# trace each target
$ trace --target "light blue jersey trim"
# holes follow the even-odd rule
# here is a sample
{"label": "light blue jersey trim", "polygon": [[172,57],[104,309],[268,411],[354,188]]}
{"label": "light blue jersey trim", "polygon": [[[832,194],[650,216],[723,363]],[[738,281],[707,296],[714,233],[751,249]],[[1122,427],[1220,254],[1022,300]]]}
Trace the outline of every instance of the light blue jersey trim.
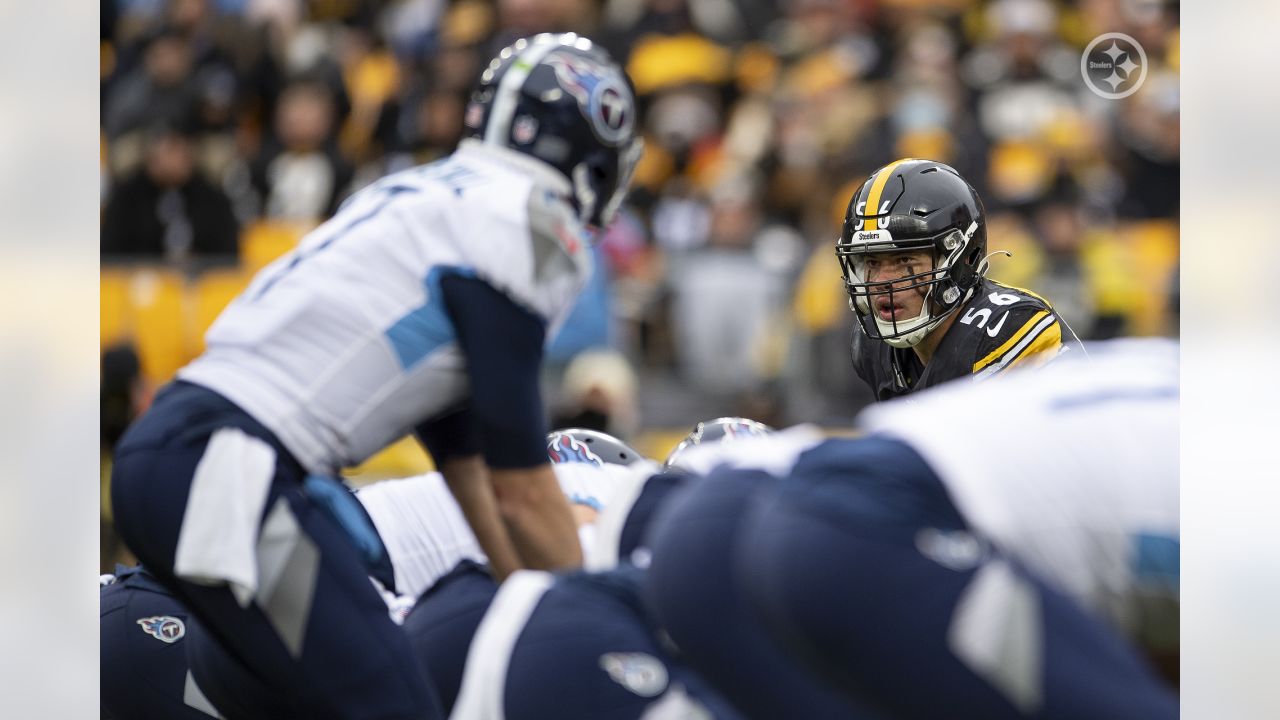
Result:
{"label": "light blue jersey trim", "polygon": [[387,329],[385,333],[395,352],[403,370],[408,370],[440,348],[456,340],[456,332],[447,314],[440,285],[441,279],[446,275],[475,277],[475,272],[468,268],[453,266],[434,266],[429,272],[424,282],[427,292],[426,303],[411,311]]}

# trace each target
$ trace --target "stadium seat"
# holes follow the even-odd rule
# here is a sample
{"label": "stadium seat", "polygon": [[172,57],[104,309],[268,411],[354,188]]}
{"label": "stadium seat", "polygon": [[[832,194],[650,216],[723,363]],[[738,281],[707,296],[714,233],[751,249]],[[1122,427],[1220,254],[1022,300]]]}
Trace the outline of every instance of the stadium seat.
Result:
{"label": "stadium seat", "polygon": [[311,229],[314,225],[279,221],[264,220],[256,222],[246,227],[242,234],[241,243],[242,264],[248,272],[256,272],[295,247],[303,235]]}
{"label": "stadium seat", "polygon": [[116,269],[102,269],[100,273],[100,346],[105,348],[125,338],[129,330],[129,277],[127,272]]}
{"label": "stadium seat", "polygon": [[834,252],[829,247],[821,246],[812,253],[796,286],[792,310],[793,316],[801,329],[808,334],[816,334],[833,329],[848,321],[845,294],[840,283],[842,271]]}
{"label": "stadium seat", "polygon": [[384,479],[406,477],[426,473],[435,469],[433,461],[416,440],[407,436],[374,455],[357,467],[344,470],[343,474],[352,484],[359,486]]}
{"label": "stadium seat", "polygon": [[180,274],[174,271],[156,268],[142,268],[131,271],[128,278],[128,332],[133,338],[139,354],[144,375],[156,383],[167,381],[188,359],[184,346],[185,305],[183,301],[185,283]]}

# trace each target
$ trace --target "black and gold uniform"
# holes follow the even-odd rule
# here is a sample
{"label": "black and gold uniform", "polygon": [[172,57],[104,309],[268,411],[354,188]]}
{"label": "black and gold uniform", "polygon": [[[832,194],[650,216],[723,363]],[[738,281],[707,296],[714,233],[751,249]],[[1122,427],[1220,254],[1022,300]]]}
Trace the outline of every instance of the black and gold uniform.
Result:
{"label": "black and gold uniform", "polygon": [[1041,363],[1057,355],[1063,346],[1061,325],[1048,303],[1033,293],[984,279],[977,286],[971,299],[957,310],[959,316],[946,332],[928,364],[922,363],[913,348],[896,348],[882,341],[872,339],[862,330],[854,329],[851,345],[852,360],[856,372],[871,388],[877,401],[886,400],[969,375],[984,378],[1015,366]]}
{"label": "black and gold uniform", "polygon": [[[902,159],[876,170],[851,198],[836,249],[849,302],[859,319],[850,348],[856,373],[871,386],[878,401],[896,397],[968,375],[983,378],[1015,366],[1052,359],[1062,348],[1062,325],[1047,301],[1031,292],[999,284],[985,277],[988,265],[985,209],[975,191],[951,166],[927,160]],[[900,318],[895,309],[917,306],[921,308],[915,317]],[[929,348],[924,362],[918,348]]]}

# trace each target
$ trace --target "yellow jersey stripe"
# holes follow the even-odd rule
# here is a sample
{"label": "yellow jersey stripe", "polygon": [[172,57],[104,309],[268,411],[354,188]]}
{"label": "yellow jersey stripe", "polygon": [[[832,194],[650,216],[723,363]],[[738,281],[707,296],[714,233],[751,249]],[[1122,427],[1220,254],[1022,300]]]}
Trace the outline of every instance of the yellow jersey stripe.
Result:
{"label": "yellow jersey stripe", "polygon": [[864,218],[862,231],[872,231],[876,229],[876,220],[870,216],[879,214],[882,192],[898,166],[911,160],[911,158],[903,158],[884,167],[875,177],[868,192],[867,201],[864,207],[864,215],[869,216]]}
{"label": "yellow jersey stripe", "polygon": [[[974,380],[981,380],[1004,371],[1023,356],[1024,351],[1036,344],[1042,335],[1049,334],[1050,327],[1054,329],[1060,340],[1060,327],[1057,317],[1051,314],[1046,314],[1044,318],[1012,348],[1000,359],[973,375]],[[1044,355],[1046,362],[1054,353],[1049,353],[1047,346],[1038,353]]]}
{"label": "yellow jersey stripe", "polygon": [[1029,345],[1015,357],[1007,363],[1006,367],[1013,367],[1024,361],[1045,354],[1037,359],[1042,363],[1056,356],[1058,350],[1061,346],[1061,340],[1062,332],[1060,323],[1055,322],[1046,329]]}
{"label": "yellow jersey stripe", "polygon": [[1013,347],[1043,319],[1048,314],[1048,310],[1041,310],[1034,315],[1022,326],[1004,343],[973,365],[973,372],[977,373],[1003,356],[1007,351]]}
{"label": "yellow jersey stripe", "polygon": [[992,280],[992,283],[1000,287],[1030,296],[1039,300],[1047,306],[1051,305],[1044,297],[1034,292],[1027,289]]}

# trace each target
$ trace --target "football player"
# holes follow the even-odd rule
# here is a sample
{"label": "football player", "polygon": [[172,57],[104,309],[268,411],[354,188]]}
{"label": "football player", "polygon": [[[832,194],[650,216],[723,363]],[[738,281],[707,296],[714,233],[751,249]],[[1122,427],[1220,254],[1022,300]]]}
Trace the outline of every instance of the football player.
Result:
{"label": "football player", "polygon": [[631,473],[621,478],[620,486],[592,529],[593,541],[586,558],[585,567],[590,570],[611,570],[620,563],[628,563],[643,568],[648,566],[649,550],[643,538],[656,511],[679,490],[700,477],[682,460],[692,448],[707,445],[731,444],[740,439],[767,435],[775,432],[770,426],[742,417],[723,417],[697,423],[690,432],[667,456],[659,473],[655,468],[645,472]]}
{"label": "football player", "polygon": [[520,571],[499,588],[484,568],[465,562],[434,586],[417,604],[404,625],[445,707],[452,717],[486,719],[639,720],[643,718],[736,718],[741,716],[671,651],[645,612],[638,595],[641,571],[628,565],[605,573],[578,572],[560,576],[534,571]]}
{"label": "football player", "polygon": [[100,591],[100,695],[101,717],[107,719],[163,720],[169,718],[185,720],[204,720],[219,717],[218,712],[201,691],[191,675],[186,658],[186,636],[192,621],[186,609],[167,589],[141,567],[121,568],[113,575],[103,576]]}
{"label": "football player", "polygon": [[[787,448],[806,448],[823,439],[816,427],[800,426],[776,435],[773,430],[744,433],[730,442],[681,444],[668,460],[681,469],[677,478],[694,478],[660,495],[648,509],[638,505],[627,525],[641,521],[639,551],[631,550],[631,557],[641,556],[647,569],[645,600],[655,619],[679,648],[683,657],[746,717],[768,720],[775,718],[844,718],[848,720],[871,720],[878,717],[865,707],[859,707],[805,671],[764,631],[734,579],[734,555],[755,496],[776,478],[754,466],[778,464],[786,468],[793,454]],[[622,499],[601,518],[601,535],[607,535],[612,515],[625,505]],[[767,455],[761,455],[752,439],[768,436],[777,439],[766,445]],[[720,466],[745,465],[747,469],[729,470]]]}
{"label": "football player", "polygon": [[[104,576],[101,597],[102,706],[104,717],[135,718],[200,717],[216,716],[215,707],[225,708],[236,717],[271,717],[290,708],[237,661],[220,650],[177,598],[142,567],[120,568],[115,576]],[[406,478],[381,481],[362,487],[354,494],[385,551],[389,568],[373,574],[394,621],[401,623],[420,595],[461,562],[475,568],[487,560],[440,474],[434,472]],[[616,476],[604,470],[605,465],[620,467],[635,464],[641,455],[615,438],[595,431],[559,430],[546,437],[559,484],[574,507],[589,510],[589,518],[580,518],[580,535],[620,485]],[[572,455],[597,461],[567,462],[566,444],[578,447]],[[190,645],[193,662],[189,667],[187,649]]]}
{"label": "football player", "polygon": [[296,250],[264,269],[208,330],[205,352],[180,372],[124,437],[116,451],[112,487],[117,527],[131,550],[257,678],[291,698],[293,716],[421,718],[438,711],[407,642],[368,580],[368,561],[380,552],[374,537],[350,534],[353,501],[332,477],[413,430],[427,446],[499,578],[520,567],[573,567],[582,561],[572,514],[547,460],[538,374],[544,338],[553,333],[591,269],[583,242],[612,219],[639,155],[633,93],[622,69],[586,38],[564,33],[519,40],[491,60],[465,113],[469,137],[443,161],[388,176],[352,197],[335,216],[304,238]]}
{"label": "football player", "polygon": [[[1128,341],[1095,351],[1093,361],[1060,362],[1039,372],[1016,372],[985,386],[952,385],[922,394],[912,403],[895,402],[874,407],[859,418],[865,438],[824,440],[785,433],[753,443],[756,448],[719,460],[702,488],[750,471],[780,478],[752,496],[738,532],[725,591],[740,594],[792,660],[858,704],[904,718],[1177,718],[1177,693],[1156,668],[1175,667],[1178,649],[1178,352],[1176,343]],[[694,524],[713,503],[692,496],[655,521],[651,579],[661,580],[667,563],[681,563],[689,545],[668,534],[667,519]],[[652,581],[648,592],[665,626],[677,628],[669,619],[706,615],[697,593]],[[938,417],[964,423],[965,433],[938,426]],[[699,544],[720,530],[702,521]]]}
{"label": "football player", "polygon": [[1045,299],[1028,291],[1000,284],[985,277],[989,264],[986,214],[977,193],[952,167],[928,160],[902,159],[876,170],[851,197],[836,250],[851,308],[856,313],[858,328],[852,335],[851,352],[855,371],[871,388],[876,400],[886,400],[969,375],[983,379],[1020,364],[1039,364],[1056,356],[1063,348],[1063,324]]}

